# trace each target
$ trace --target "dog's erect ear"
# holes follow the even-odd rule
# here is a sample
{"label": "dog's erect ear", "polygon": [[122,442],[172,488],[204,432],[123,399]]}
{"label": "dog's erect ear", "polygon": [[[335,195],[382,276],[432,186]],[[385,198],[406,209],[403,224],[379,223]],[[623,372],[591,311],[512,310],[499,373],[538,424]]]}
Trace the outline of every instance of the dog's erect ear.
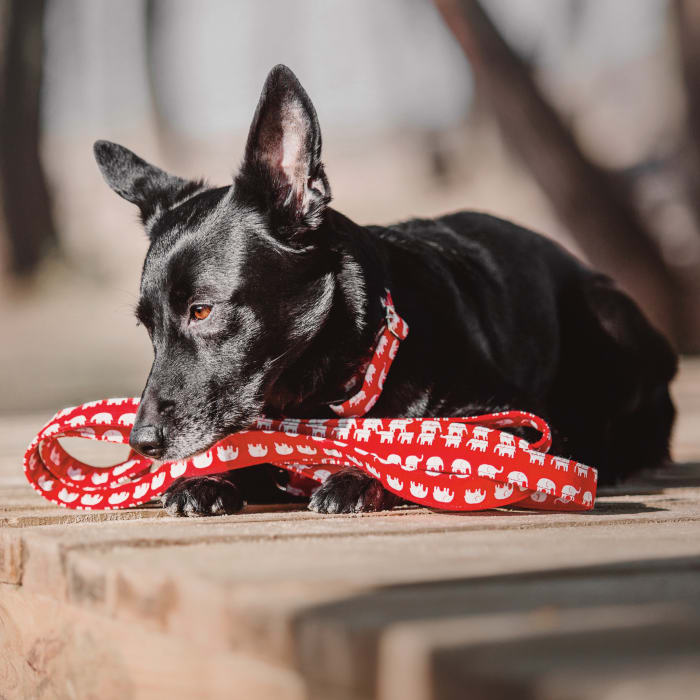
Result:
{"label": "dog's erect ear", "polygon": [[291,70],[282,64],[272,69],[267,78],[253,120],[247,142],[243,165],[236,181],[236,193],[262,207],[271,216],[273,223],[292,232],[317,227],[321,222],[323,210],[332,197],[321,159],[321,134],[315,109],[307,94]]}
{"label": "dog's erect ear", "polygon": [[123,146],[107,141],[101,140],[94,143],[94,152],[97,163],[106,182],[120,196],[138,206],[144,223],[156,214],[172,206],[180,200],[184,199],[202,187],[202,182],[190,181],[171,175],[148,163]]}

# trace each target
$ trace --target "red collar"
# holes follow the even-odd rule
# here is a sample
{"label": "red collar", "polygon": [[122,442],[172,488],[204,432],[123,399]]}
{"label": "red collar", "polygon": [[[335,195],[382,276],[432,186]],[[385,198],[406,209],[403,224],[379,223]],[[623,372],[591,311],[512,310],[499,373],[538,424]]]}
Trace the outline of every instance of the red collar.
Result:
{"label": "red collar", "polygon": [[351,396],[340,404],[329,405],[332,411],[342,417],[361,416],[369,412],[379,399],[387,375],[401,343],[407,336],[409,329],[408,325],[396,312],[390,292],[386,289],[386,295],[381,301],[385,314],[385,323],[379,331],[370,359],[361,365],[356,376],[351,379],[346,385],[347,389],[360,385],[359,389]]}

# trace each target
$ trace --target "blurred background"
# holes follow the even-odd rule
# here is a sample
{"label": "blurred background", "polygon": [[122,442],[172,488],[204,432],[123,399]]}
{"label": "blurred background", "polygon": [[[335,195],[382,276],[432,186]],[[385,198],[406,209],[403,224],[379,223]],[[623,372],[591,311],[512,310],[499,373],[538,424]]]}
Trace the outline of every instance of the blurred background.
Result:
{"label": "blurred background", "polygon": [[361,223],[387,223],[414,216],[428,217],[467,207],[516,220],[557,240],[618,280],[684,354],[700,352],[700,3],[695,0],[381,0],[236,0],[0,0],[0,239],[2,338],[0,345],[0,413],[49,410],[103,396],[139,395],[151,363],[148,337],[133,319],[141,263],[147,247],[134,207],[109,191],[92,158],[92,144],[98,137],[120,142],[155,164],[185,177],[204,176],[213,184],[228,184],[239,163],[248,127],[267,71],[278,62],[292,67],[316,104],[324,136],[324,157],[337,208]]}

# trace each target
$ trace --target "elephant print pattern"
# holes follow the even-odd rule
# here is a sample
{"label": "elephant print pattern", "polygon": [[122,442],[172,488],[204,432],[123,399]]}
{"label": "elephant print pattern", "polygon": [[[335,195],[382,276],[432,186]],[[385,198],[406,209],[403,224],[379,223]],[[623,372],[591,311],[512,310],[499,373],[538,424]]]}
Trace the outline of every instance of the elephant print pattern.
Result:
{"label": "elephant print pattern", "polygon": [[[407,336],[408,326],[397,316],[388,294],[385,303],[387,322],[376,343],[374,355],[367,364],[361,386],[348,400],[333,409],[341,418],[275,420],[262,416],[253,428],[227,436],[204,453],[182,460],[157,464],[132,452],[124,463],[106,469],[83,464],[63,450],[58,438],[75,437],[127,443],[139,399],[110,399],[91,402],[59,412],[36,436],[25,453],[24,470],[28,481],[42,497],[62,507],[89,510],[119,509],[140,505],[162,494],[177,478],[211,474],[268,462],[289,470],[299,495],[310,496],[319,483],[346,466],[356,466],[380,481],[386,489],[418,505],[447,510],[481,510],[513,504],[531,509],[586,511],[594,507],[597,476],[595,468],[546,454],[552,442],[549,426],[531,413],[512,411],[462,418],[358,418],[377,398],[401,340]],[[535,427],[542,437],[531,444],[501,429],[521,426]]]}

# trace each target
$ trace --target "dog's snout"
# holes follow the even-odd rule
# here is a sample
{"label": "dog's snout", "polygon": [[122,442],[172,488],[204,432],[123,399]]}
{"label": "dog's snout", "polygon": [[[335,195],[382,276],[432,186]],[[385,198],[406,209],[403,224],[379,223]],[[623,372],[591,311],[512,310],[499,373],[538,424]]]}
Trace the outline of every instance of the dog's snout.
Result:
{"label": "dog's snout", "polygon": [[164,437],[162,428],[153,424],[134,428],[131,433],[129,443],[132,448],[141,454],[148,457],[156,459],[160,458],[164,451]]}

